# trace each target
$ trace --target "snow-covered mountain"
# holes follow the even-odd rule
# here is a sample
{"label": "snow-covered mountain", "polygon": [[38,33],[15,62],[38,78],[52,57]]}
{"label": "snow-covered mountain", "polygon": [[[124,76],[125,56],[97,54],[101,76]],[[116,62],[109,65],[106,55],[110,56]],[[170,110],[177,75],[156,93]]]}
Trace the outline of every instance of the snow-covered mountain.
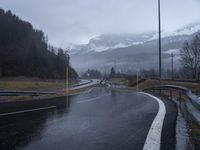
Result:
{"label": "snow-covered mountain", "polygon": [[155,33],[149,33],[145,34],[136,34],[138,35],[132,34],[103,34],[90,39],[89,43],[84,45],[85,44],[79,45],[70,44],[67,48],[68,49],[70,54],[81,53],[96,52],[100,52],[104,51],[109,50],[126,47],[130,46],[135,45],[141,44],[147,41],[152,38],[153,38],[154,34]]}
{"label": "snow-covered mountain", "polygon": [[180,29],[176,31],[177,32],[173,34],[180,35],[184,35],[182,34],[186,35],[190,35],[196,32],[200,31],[200,23],[194,23],[196,24],[192,24]]}
{"label": "snow-covered mountain", "polygon": [[139,35],[131,34],[107,34],[101,35],[91,39],[88,44],[88,47],[90,51],[94,51],[101,52],[105,50],[109,50],[118,48],[127,47],[129,46],[141,44],[151,38],[154,35],[151,33],[147,33],[149,34],[137,34]]}
{"label": "snow-covered mountain", "polygon": [[[91,38],[88,44],[83,44],[79,45],[73,44],[69,45],[67,48],[70,54],[82,53],[95,52],[100,52],[108,50],[111,50],[119,48],[127,47],[135,45],[143,44],[143,43],[155,40],[158,38],[158,34],[155,32],[150,32],[152,33],[134,34],[104,34]],[[172,32],[168,32],[162,31],[162,38],[164,38],[168,37],[169,40],[187,40],[184,38],[188,35],[190,35],[200,30],[200,23],[194,23],[196,24],[192,24],[185,27]],[[175,38],[173,37],[178,37],[179,35],[179,38]]]}
{"label": "snow-covered mountain", "polygon": [[[123,35],[115,34],[107,34],[101,35],[91,39],[88,44],[82,45],[71,45],[71,49],[68,51],[70,52],[72,65],[80,72],[87,70],[89,68],[98,69],[102,71],[107,70],[111,67],[116,65],[119,71],[134,70],[149,68],[157,68],[158,62],[158,38],[157,34],[152,32],[153,33],[140,34],[136,35],[132,34],[121,34]],[[167,68],[170,67],[170,53],[174,53],[176,60],[175,64],[177,67],[180,65],[178,53],[183,44],[185,40],[189,40],[192,38],[193,34],[200,30],[200,24],[193,24],[170,33],[162,32],[162,47],[163,67]]]}
{"label": "snow-covered mountain", "polygon": [[[162,31],[162,37],[171,37],[176,36],[187,35],[191,35],[196,32],[200,31],[200,23],[193,23],[195,24],[191,24],[187,26],[171,32]],[[158,34],[159,33],[155,34],[151,40],[156,39],[158,38]]]}

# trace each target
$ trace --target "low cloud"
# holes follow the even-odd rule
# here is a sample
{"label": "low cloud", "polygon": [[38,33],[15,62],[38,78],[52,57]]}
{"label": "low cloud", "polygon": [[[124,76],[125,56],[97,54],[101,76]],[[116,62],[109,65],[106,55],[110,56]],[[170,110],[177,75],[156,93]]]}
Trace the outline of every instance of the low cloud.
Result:
{"label": "low cloud", "polygon": [[[41,0],[14,0],[0,0],[0,7],[7,10],[10,9],[17,15],[23,19],[30,21],[35,27],[43,30],[48,37],[50,43],[56,46],[65,48],[70,43],[87,43],[92,36],[105,33],[138,33],[157,30],[157,0]],[[171,31],[186,25],[200,20],[200,2],[197,0],[161,0],[162,8],[161,6],[162,18],[162,30]]]}

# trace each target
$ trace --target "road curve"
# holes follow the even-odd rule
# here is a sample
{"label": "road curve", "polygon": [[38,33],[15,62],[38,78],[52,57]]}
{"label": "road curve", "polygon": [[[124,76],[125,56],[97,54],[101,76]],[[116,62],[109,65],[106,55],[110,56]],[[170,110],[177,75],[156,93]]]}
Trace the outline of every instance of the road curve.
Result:
{"label": "road curve", "polygon": [[[70,97],[66,103],[65,107],[60,107],[56,109],[45,110],[1,117],[0,128],[0,149],[4,149],[9,150],[9,149],[40,150],[67,150],[65,149],[74,150],[142,150],[144,146],[153,122],[159,110],[159,104],[154,98],[143,94],[130,91],[121,91],[105,88],[95,88],[89,93],[84,93],[76,96]],[[175,149],[175,129],[177,112],[175,104],[171,101],[162,99],[166,108],[165,118],[163,123],[160,144],[160,149],[167,150]]]}

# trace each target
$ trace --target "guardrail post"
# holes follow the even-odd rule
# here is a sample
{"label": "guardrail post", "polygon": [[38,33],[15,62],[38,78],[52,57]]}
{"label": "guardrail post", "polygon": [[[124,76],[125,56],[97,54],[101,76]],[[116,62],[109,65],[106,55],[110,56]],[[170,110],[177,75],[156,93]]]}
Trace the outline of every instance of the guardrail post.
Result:
{"label": "guardrail post", "polygon": [[170,88],[170,97],[172,100],[172,90]]}
{"label": "guardrail post", "polygon": [[181,104],[182,97],[181,92],[179,92],[179,98]]}

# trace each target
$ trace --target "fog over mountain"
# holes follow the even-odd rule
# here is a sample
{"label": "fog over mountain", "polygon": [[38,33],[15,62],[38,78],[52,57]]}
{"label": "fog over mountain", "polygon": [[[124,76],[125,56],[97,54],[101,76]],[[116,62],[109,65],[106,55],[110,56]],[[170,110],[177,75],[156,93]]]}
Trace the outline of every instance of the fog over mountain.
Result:
{"label": "fog over mountain", "polygon": [[[67,48],[71,56],[72,65],[76,67],[79,72],[83,72],[89,68],[98,69],[104,72],[108,72],[113,65],[117,71],[123,72],[139,70],[143,68],[151,68],[158,69],[158,41],[157,37],[158,37],[157,33],[151,32],[152,33],[134,34],[105,34],[97,36],[91,39],[88,44],[76,45],[71,45]],[[170,57],[171,53],[174,53],[175,57],[174,56],[175,66],[177,69],[179,66],[179,51],[184,41],[190,39],[194,33],[200,30],[200,23],[195,23],[179,29],[175,31],[171,32],[162,32],[162,49],[163,65],[165,69],[170,68],[171,57]]]}
{"label": "fog over mountain", "polygon": [[[0,8],[6,10],[10,10],[15,14],[24,20],[31,22],[35,28],[43,30],[49,43],[54,46],[63,48],[68,50],[71,56],[72,65],[80,72],[84,71],[89,68],[96,68],[103,71],[110,70],[110,66],[115,66],[120,71],[137,70],[143,68],[158,68],[158,43],[157,39],[158,21],[158,0],[41,0],[28,1],[26,0],[0,0]],[[163,65],[165,68],[169,67],[169,57],[171,52],[178,53],[177,51],[182,47],[182,43],[200,28],[199,20],[200,16],[200,0],[161,0],[161,23],[163,42],[162,40],[163,60]],[[178,68],[178,55],[174,57],[177,61],[176,64]],[[196,24],[186,25],[196,22]]]}
{"label": "fog over mountain", "polygon": [[75,44],[69,45],[69,47],[67,48],[71,54],[80,53],[90,52],[92,51],[101,52],[106,50],[110,50],[118,48],[126,47],[134,45],[142,44],[142,43],[147,41],[153,37],[155,33],[148,33],[144,34],[103,34],[90,39],[88,44],[77,45]]}

